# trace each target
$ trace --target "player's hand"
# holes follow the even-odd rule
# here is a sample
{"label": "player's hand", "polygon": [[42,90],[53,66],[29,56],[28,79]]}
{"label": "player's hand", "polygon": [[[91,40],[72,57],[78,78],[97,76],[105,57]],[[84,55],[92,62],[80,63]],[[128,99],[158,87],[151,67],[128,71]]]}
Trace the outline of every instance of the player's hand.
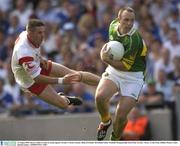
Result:
{"label": "player's hand", "polygon": [[110,57],[109,54],[110,48],[107,48],[107,44],[105,44],[101,50],[100,55],[102,61],[108,63],[110,61]]}
{"label": "player's hand", "polygon": [[72,73],[68,74],[63,77],[63,84],[71,84],[76,83],[81,81],[82,77],[81,73],[77,72],[76,73]]}

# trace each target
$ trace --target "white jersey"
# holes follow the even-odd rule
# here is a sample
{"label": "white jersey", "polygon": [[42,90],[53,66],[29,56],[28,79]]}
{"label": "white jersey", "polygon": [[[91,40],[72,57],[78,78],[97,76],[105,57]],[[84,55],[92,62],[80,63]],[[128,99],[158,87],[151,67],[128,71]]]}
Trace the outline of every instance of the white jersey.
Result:
{"label": "white jersey", "polygon": [[40,48],[38,48],[34,47],[28,39],[27,36],[27,31],[23,31],[19,36],[16,41],[15,44],[12,57],[11,64],[12,71],[13,71],[16,82],[22,87],[24,88],[28,88],[34,84],[34,78],[38,76],[39,75],[41,71],[40,64]]}

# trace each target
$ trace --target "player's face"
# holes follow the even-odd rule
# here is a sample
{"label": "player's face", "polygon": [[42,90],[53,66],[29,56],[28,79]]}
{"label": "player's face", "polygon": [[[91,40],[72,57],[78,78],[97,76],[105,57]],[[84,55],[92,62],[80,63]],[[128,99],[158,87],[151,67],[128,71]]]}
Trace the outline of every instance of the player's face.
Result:
{"label": "player's face", "polygon": [[134,13],[130,12],[129,12],[125,10],[126,11],[123,11],[120,18],[119,17],[120,22],[120,26],[123,31],[123,32],[128,33],[131,29],[132,28],[134,23],[135,17]]}
{"label": "player's face", "polygon": [[33,39],[35,44],[39,46],[39,44],[40,46],[43,40],[44,40],[45,34],[45,27],[43,26],[39,26],[41,27],[36,27],[32,33],[32,37]]}

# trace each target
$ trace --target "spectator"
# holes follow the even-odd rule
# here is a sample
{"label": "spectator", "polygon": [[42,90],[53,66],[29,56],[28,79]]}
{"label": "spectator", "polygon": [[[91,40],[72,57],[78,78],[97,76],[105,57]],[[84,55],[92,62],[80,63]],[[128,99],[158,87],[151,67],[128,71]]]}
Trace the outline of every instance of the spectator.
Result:
{"label": "spectator", "polygon": [[171,62],[174,57],[175,56],[180,56],[180,50],[179,52],[180,48],[180,40],[178,34],[177,29],[173,28],[171,28],[168,34],[169,38],[169,39],[168,41],[164,43],[164,47],[168,49],[170,53],[170,56]]}
{"label": "spectator", "polygon": [[170,2],[166,0],[162,1],[163,0],[156,0],[156,2],[152,3],[151,2],[150,10],[149,10],[152,15],[153,15],[155,22],[155,23],[159,25],[165,18],[166,17],[168,16],[171,8],[171,5],[169,4]]}
{"label": "spectator", "polygon": [[157,63],[160,59],[161,54],[160,56],[161,49],[160,51],[161,47],[161,45],[160,41],[156,40],[154,40],[152,46],[151,44],[151,49],[150,47],[151,51],[149,53],[147,61],[147,77],[145,78],[150,79],[154,79],[154,75],[155,67],[156,61]]}
{"label": "spectator", "polygon": [[7,19],[6,20],[7,15],[6,12],[5,12],[0,9],[0,28],[2,32],[3,30],[5,36],[7,33],[7,31],[9,27],[9,23]]}
{"label": "spectator", "polygon": [[8,51],[7,53],[5,42],[5,37],[4,32],[0,27],[0,78],[6,78],[7,74],[6,65],[6,60],[8,56]]}
{"label": "spectator", "polygon": [[10,13],[13,15],[14,15],[18,16],[20,24],[21,27],[25,28],[25,24],[26,25],[28,21],[30,16],[33,12],[31,7],[28,7],[31,5],[27,5],[26,1],[22,0],[17,0],[15,5],[15,9]]}
{"label": "spectator", "polygon": [[140,96],[140,103],[144,105],[146,105],[144,106],[148,109],[159,108],[163,108],[164,106],[164,96],[162,92],[160,92],[156,89],[156,85],[155,81],[151,80],[149,82],[148,80],[147,87],[147,91],[143,91],[145,92],[141,95],[143,96]]}
{"label": "spectator", "polygon": [[168,103],[170,102],[170,103],[174,101],[174,99],[172,95],[173,95],[172,88],[174,84],[175,83],[167,79],[167,75],[165,71],[162,69],[161,68],[158,72],[158,76],[157,80],[156,85],[157,90],[163,93],[164,95],[164,101]]}
{"label": "spectator", "polygon": [[4,90],[12,96],[13,100],[15,105],[20,105],[21,104],[20,99],[20,86],[17,84],[13,75],[12,72],[9,72],[7,76],[8,76],[8,80],[6,85],[5,83]]}
{"label": "spectator", "polygon": [[78,36],[80,41],[82,42],[86,42],[88,39],[88,37],[93,30],[94,30],[95,22],[93,16],[89,14],[84,14],[86,15],[83,15],[80,19],[78,23]]}
{"label": "spectator", "polygon": [[5,41],[6,39],[5,34],[3,30],[3,29],[0,28],[0,61],[4,61],[5,62],[8,56],[6,48]]}
{"label": "spectator", "polygon": [[174,68],[174,70],[168,74],[168,79],[170,79],[170,80],[174,81],[175,85],[180,85],[180,57],[179,56],[175,56],[173,60]]}
{"label": "spectator", "polygon": [[6,12],[10,10],[12,6],[12,0],[8,0],[4,1],[5,0],[0,0],[0,8],[2,11],[6,11]]}
{"label": "spectator", "polygon": [[159,26],[159,33],[162,43],[166,43],[167,40],[168,42],[168,35],[170,28],[169,24],[168,24],[167,20],[164,20],[164,22],[163,20]]}
{"label": "spectator", "polygon": [[40,105],[36,104],[35,99],[30,92],[25,92],[21,91],[20,93],[19,100],[19,104],[17,104],[13,105],[10,111],[10,113],[12,116],[16,116],[17,117],[31,115],[36,114],[39,108],[39,106]]}
{"label": "spectator", "polygon": [[173,140],[177,140],[177,132],[176,128],[177,130],[176,115],[176,106],[175,99],[173,95],[173,90],[174,82],[171,81],[167,79],[167,76],[164,70],[162,69],[160,70],[159,70],[158,74],[158,78],[156,86],[157,90],[163,93],[164,95],[164,102],[165,106],[167,106],[170,110],[172,112],[171,117],[171,123],[173,124],[171,124],[173,136]]}
{"label": "spectator", "polygon": [[20,21],[18,15],[12,13],[10,16],[9,21],[10,19],[9,23],[10,21],[10,27],[9,25],[8,33],[9,35],[13,35],[18,36],[20,33],[21,32],[23,31],[23,27],[20,25]]}
{"label": "spectator", "polygon": [[0,111],[2,111],[7,110],[12,108],[14,101],[13,102],[13,97],[8,93],[4,90],[4,81],[1,77],[0,79]]}
{"label": "spectator", "polygon": [[52,8],[51,3],[51,1],[49,0],[41,0],[38,4],[38,8],[37,6],[36,11],[37,17],[45,22],[46,22],[50,24],[55,23],[56,21],[55,17],[55,13]]}
{"label": "spectator", "polygon": [[154,75],[154,79],[157,80],[158,76],[158,74],[159,70],[163,69],[166,73],[166,74],[170,73],[173,69],[173,65],[171,60],[170,59],[170,51],[168,49],[164,48],[161,50],[161,59],[159,59],[156,63],[155,61]]}
{"label": "spectator", "polygon": [[128,121],[126,126],[123,132],[122,139],[123,140],[150,140],[151,138],[150,125],[149,120],[147,115],[142,114],[139,108],[138,107],[134,107],[128,116]]}
{"label": "spectator", "polygon": [[179,26],[180,22],[180,17],[179,13],[180,13],[178,9],[179,8],[174,7],[176,8],[172,8],[170,12],[170,17],[168,19],[168,23],[171,28],[175,28],[176,29],[178,33],[178,37],[180,37],[180,24]]}

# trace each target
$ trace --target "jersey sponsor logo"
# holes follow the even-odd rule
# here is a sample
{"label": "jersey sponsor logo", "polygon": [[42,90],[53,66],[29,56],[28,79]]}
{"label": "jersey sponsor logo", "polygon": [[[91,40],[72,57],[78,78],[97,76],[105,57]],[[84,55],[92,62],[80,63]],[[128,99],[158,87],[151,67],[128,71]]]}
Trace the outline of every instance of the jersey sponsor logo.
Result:
{"label": "jersey sponsor logo", "polygon": [[108,77],[109,75],[109,73],[105,72],[104,75],[104,77]]}

